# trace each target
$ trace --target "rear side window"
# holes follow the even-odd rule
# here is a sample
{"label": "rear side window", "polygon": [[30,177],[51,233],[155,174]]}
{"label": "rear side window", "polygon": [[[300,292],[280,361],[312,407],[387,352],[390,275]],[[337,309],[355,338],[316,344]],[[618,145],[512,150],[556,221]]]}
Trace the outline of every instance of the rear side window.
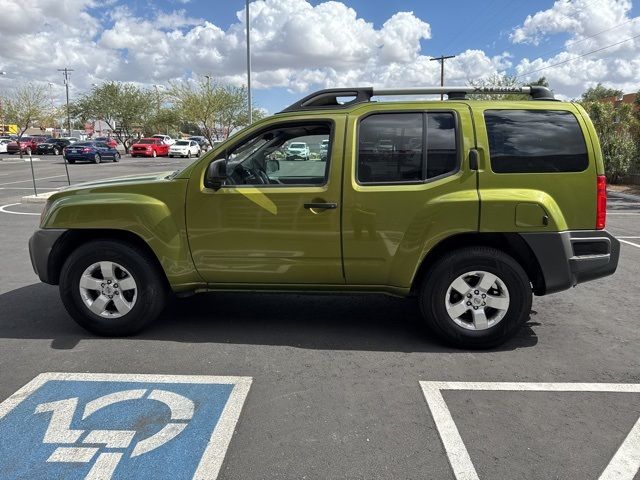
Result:
{"label": "rear side window", "polygon": [[492,170],[497,173],[532,173],[577,172],[585,170],[589,162],[584,137],[576,118],[571,112],[547,110],[486,110],[484,116],[487,129]]}
{"label": "rear side window", "polygon": [[458,158],[455,116],[450,112],[418,112],[416,113],[384,113],[371,115],[363,119],[360,123],[359,131],[357,181],[366,184],[385,183],[411,183],[420,182],[456,171],[458,166]]}

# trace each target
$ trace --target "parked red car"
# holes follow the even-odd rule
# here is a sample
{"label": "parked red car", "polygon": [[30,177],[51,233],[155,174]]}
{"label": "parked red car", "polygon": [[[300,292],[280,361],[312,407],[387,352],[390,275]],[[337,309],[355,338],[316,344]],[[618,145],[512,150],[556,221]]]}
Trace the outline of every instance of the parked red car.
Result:
{"label": "parked red car", "polygon": [[11,154],[15,154],[21,152],[25,154],[29,154],[36,151],[37,145],[45,140],[39,137],[22,137],[19,142],[17,140],[12,142],[7,145],[7,153]]}
{"label": "parked red car", "polygon": [[93,141],[106,143],[110,148],[117,148],[118,143],[114,138],[108,137],[98,137],[93,139]]}
{"label": "parked red car", "polygon": [[155,138],[142,138],[132,145],[131,152],[131,157],[144,156],[156,157],[159,156],[168,156],[169,145],[163,143],[161,139]]}

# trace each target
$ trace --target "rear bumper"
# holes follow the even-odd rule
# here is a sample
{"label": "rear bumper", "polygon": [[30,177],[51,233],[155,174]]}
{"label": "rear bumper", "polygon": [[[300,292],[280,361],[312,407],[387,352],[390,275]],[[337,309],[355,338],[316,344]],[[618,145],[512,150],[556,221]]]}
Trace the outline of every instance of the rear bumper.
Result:
{"label": "rear bumper", "polygon": [[95,154],[92,153],[88,154],[82,154],[68,153],[64,155],[64,158],[68,160],[89,161],[94,161]]}
{"label": "rear bumper", "polygon": [[53,278],[50,269],[50,264],[49,260],[56,241],[67,231],[63,229],[38,229],[32,236],[29,241],[29,252],[31,261],[34,271],[43,283],[55,284],[57,280]]}
{"label": "rear bumper", "polygon": [[547,233],[526,233],[520,234],[536,256],[544,277],[545,289],[539,294],[548,294],[568,289],[580,283],[611,275],[615,272],[618,264],[620,248],[620,242],[607,232],[603,230],[596,231],[571,231]]}

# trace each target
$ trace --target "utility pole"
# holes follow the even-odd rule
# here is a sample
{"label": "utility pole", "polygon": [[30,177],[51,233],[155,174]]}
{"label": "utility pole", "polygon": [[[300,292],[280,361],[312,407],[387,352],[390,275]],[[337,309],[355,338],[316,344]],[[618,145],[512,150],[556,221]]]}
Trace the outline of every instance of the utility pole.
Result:
{"label": "utility pole", "polygon": [[[69,105],[69,73],[73,71],[73,70],[66,67],[63,69],[58,69],[59,72],[63,72],[65,88],[66,88],[66,104],[67,116],[68,136],[71,137],[71,125]],[[70,180],[67,162],[66,158],[63,153],[63,159],[65,167],[68,183],[70,186]]]}
{"label": "utility pole", "polygon": [[250,0],[246,0],[246,32],[247,54],[247,85],[248,107],[248,120],[249,126],[252,122],[252,109],[251,86],[251,65],[250,42],[250,19],[249,8]]}
{"label": "utility pole", "polygon": [[[455,58],[455,55],[451,55],[447,56],[442,55],[439,57],[435,57],[430,59],[430,61],[438,61],[440,62],[441,70],[441,79],[440,86],[443,87],[444,85],[444,61],[447,59]],[[443,100],[443,92],[439,95],[441,96],[441,100]]]}

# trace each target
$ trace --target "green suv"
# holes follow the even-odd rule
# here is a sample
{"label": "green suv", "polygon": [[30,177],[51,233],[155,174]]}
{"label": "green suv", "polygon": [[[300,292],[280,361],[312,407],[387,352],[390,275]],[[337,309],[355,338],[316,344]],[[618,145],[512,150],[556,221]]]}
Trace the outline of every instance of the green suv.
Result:
{"label": "green suv", "polygon": [[[40,228],[29,241],[32,264],[41,281],[59,285],[62,301],[72,317],[85,328],[100,335],[125,335],[137,332],[160,314],[171,291],[178,295],[211,290],[365,292],[418,297],[425,323],[441,338],[463,348],[489,348],[508,340],[529,317],[533,295],[547,295],[614,272],[618,264],[619,242],[605,231],[606,187],[601,149],[592,123],[580,104],[556,101],[548,88],[531,86],[517,89],[478,89],[467,87],[383,90],[368,88],[319,90],[273,116],[253,124],[180,171],[86,183],[52,194],[42,214]],[[445,93],[447,101],[375,102],[371,97]],[[532,100],[503,101],[467,100],[467,93],[527,93]],[[291,160],[288,148],[305,143],[309,154]]]}

